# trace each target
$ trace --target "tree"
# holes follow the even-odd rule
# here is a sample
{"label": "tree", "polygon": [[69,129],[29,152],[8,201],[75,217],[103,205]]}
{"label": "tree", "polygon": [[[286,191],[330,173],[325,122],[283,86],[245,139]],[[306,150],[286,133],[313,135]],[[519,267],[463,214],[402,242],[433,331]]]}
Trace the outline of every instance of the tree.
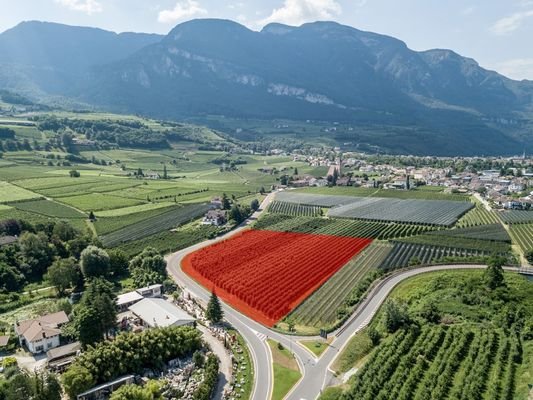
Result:
{"label": "tree", "polygon": [[96,385],[96,381],[88,369],[82,366],[74,364],[68,368],[66,372],[62,374],[62,382],[66,392],[70,399],[76,399],[77,395],[86,391]]}
{"label": "tree", "polygon": [[51,264],[53,258],[54,252],[52,245],[50,245],[47,235],[42,232],[35,234],[29,232],[25,232],[20,236],[19,244],[23,261],[29,265],[32,273],[35,277],[40,278],[45,272],[47,267]]}
{"label": "tree", "polygon": [[53,229],[53,234],[57,236],[63,241],[69,241],[75,239],[78,234],[77,230],[72,227],[68,222],[64,221],[60,221],[55,224],[55,225]]}
{"label": "tree", "polygon": [[386,302],[384,307],[385,315],[385,325],[388,332],[392,333],[396,331],[401,327],[405,325],[409,322],[409,317],[405,306],[396,302],[396,301],[391,299]]}
{"label": "tree", "polygon": [[441,319],[441,316],[436,304],[432,301],[429,302],[424,304],[420,313],[420,316],[426,320],[427,322],[434,323],[439,323]]}
{"label": "tree", "polygon": [[205,360],[205,358],[202,352],[198,350],[193,353],[192,361],[197,368],[201,368],[204,364]]}
{"label": "tree", "polygon": [[83,307],[93,309],[98,317],[96,324],[98,331],[101,335],[107,335],[108,331],[116,327],[116,316],[117,312],[116,297],[113,291],[113,287],[111,283],[102,278],[93,278],[89,283],[81,298],[78,308]]}
{"label": "tree", "polygon": [[230,214],[230,219],[232,219],[238,224],[239,224],[244,221],[246,217],[243,213],[241,209],[238,204],[233,204],[230,211],[229,216]]}
{"label": "tree", "polygon": [[293,173],[296,177],[298,174],[298,170],[296,166],[294,169],[294,173]]}
{"label": "tree", "polygon": [[110,264],[110,259],[108,254],[103,250],[95,246],[91,246],[86,247],[81,253],[80,258],[80,264],[83,275],[87,278],[105,276],[109,272]]}
{"label": "tree", "polygon": [[67,243],[67,247],[70,254],[77,259],[80,259],[82,251],[86,248],[87,248],[90,243],[90,239],[88,237],[84,236],[80,236],[72,240]]}
{"label": "tree", "polygon": [[491,256],[487,262],[488,266],[484,274],[484,279],[487,286],[491,291],[501,286],[505,286],[505,283],[502,266],[505,264],[505,258],[500,256]]}
{"label": "tree", "polygon": [[156,381],[150,381],[143,387],[133,384],[124,385],[112,393],[109,399],[112,400],[162,400],[161,389],[159,383]]}
{"label": "tree", "polygon": [[222,209],[225,210],[229,210],[231,206],[231,204],[227,195],[225,194],[227,193],[223,193],[222,198]]}
{"label": "tree", "polygon": [[110,260],[110,272],[115,276],[119,276],[124,274],[128,272],[128,268],[129,262],[127,255],[122,250],[118,249],[113,249],[108,251],[108,253]]}
{"label": "tree", "polygon": [[90,345],[92,345],[103,340],[103,333],[99,328],[99,317],[96,310],[90,306],[79,306],[74,310],[73,326],[77,338],[85,348]]}
{"label": "tree", "polygon": [[258,210],[260,206],[258,199],[253,199],[250,205],[251,208],[254,212]]}
{"label": "tree", "polygon": [[163,169],[163,179],[168,179],[166,164],[164,164]]}
{"label": "tree", "polygon": [[0,261],[0,291],[14,292],[20,290],[25,279],[23,274],[19,270],[12,266]]}
{"label": "tree", "polygon": [[533,249],[529,249],[531,250],[526,251],[525,256],[527,260],[530,264],[533,264]]}
{"label": "tree", "polygon": [[166,268],[166,263],[163,257],[158,252],[156,249],[149,247],[144,249],[142,253],[132,259],[129,265],[129,269],[135,285],[138,287],[148,286],[152,284],[163,283],[167,277]]}
{"label": "tree", "polygon": [[7,220],[0,221],[0,233],[7,235],[16,236],[20,235],[22,231],[22,227],[20,221],[19,221],[15,219],[5,219]]}
{"label": "tree", "polygon": [[376,346],[380,343],[381,339],[381,334],[373,327],[369,327],[371,328],[368,328],[367,334],[373,345]]}
{"label": "tree", "polygon": [[81,176],[79,171],[75,170],[70,170],[69,172],[69,176],[72,178],[77,178]]}
{"label": "tree", "polygon": [[223,318],[223,311],[219,300],[215,292],[213,290],[206,309],[205,315],[208,320],[215,324],[221,322]]}
{"label": "tree", "polygon": [[90,211],[89,214],[89,216],[88,217],[91,222],[97,221],[96,220],[96,218],[94,213],[92,212],[94,211]]}
{"label": "tree", "polygon": [[73,258],[69,258],[65,259],[58,259],[49,267],[44,279],[57,288],[59,295],[64,295],[66,289],[73,287],[76,285],[79,279],[78,271],[76,264],[76,260]]}

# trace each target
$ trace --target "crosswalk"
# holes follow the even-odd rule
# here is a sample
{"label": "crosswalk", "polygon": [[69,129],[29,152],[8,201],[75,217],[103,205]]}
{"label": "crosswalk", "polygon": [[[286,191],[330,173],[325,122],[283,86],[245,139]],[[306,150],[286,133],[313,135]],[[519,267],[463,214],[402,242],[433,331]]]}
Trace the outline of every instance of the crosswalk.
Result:
{"label": "crosswalk", "polygon": [[266,341],[268,338],[268,336],[255,330],[256,329],[248,328],[262,341]]}

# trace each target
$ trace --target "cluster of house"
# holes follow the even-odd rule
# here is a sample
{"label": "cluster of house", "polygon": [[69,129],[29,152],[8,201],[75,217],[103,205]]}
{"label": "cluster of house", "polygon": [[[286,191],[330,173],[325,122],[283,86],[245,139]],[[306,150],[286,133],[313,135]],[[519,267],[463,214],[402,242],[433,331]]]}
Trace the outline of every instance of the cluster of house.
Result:
{"label": "cluster of house", "polygon": [[[116,300],[119,314],[121,328],[130,329],[134,332],[149,328],[188,325],[192,327],[195,323],[195,319],[162,297],[162,285],[156,284],[119,295]],[[35,355],[45,353],[47,357],[47,368],[56,371],[60,371],[66,368],[80,352],[81,346],[79,342],[63,344],[61,338],[61,327],[70,321],[64,310],[56,313],[48,314],[34,318],[16,322],[14,327],[17,338],[21,347],[26,347],[28,351]]]}

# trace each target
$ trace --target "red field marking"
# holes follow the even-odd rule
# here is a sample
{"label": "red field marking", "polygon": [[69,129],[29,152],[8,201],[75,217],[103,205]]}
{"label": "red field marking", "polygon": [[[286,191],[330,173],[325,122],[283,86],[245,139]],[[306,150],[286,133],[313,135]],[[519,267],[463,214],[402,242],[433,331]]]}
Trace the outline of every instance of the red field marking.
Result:
{"label": "red field marking", "polygon": [[264,325],[271,326],[291,311],[358,253],[371,243],[372,239],[298,233],[278,232],[263,230],[248,230],[240,234],[189,254],[183,259],[182,267],[185,272],[209,290],[215,289],[218,296],[241,312]]}

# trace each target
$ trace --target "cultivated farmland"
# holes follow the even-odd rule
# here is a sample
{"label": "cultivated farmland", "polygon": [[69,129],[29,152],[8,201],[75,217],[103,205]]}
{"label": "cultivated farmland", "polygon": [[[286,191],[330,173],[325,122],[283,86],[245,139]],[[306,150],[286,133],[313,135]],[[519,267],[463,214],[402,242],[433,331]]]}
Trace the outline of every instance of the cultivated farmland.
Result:
{"label": "cultivated farmland", "polygon": [[138,205],[144,202],[134,199],[116,196],[103,193],[92,193],[82,195],[67,197],[62,197],[58,199],[59,201],[85,211],[92,211],[107,210]]}
{"label": "cultivated farmland", "polygon": [[466,202],[435,200],[405,200],[378,198],[367,198],[363,200],[331,209],[328,214],[331,217],[384,221],[407,223],[423,224],[439,226],[451,226],[464,214],[473,207],[472,203]]}
{"label": "cultivated farmland", "polygon": [[310,194],[292,191],[288,191],[284,192],[281,192],[276,195],[276,200],[291,203],[323,207],[326,208],[362,201],[364,198],[359,197],[328,195],[314,194]]}
{"label": "cultivated farmland", "polygon": [[533,249],[533,224],[513,224],[509,226],[510,232],[512,236],[514,241],[519,245],[521,249],[525,252]]}
{"label": "cultivated farmland", "polygon": [[296,217],[287,215],[275,214],[270,214],[258,221],[255,227],[258,229],[266,229],[287,232],[313,233],[339,236],[362,237],[381,239],[386,239],[416,235],[429,231],[436,228],[429,226],[380,222],[360,221],[344,219],[326,218],[316,218]]}
{"label": "cultivated farmland", "polygon": [[442,258],[447,257],[474,257],[487,255],[491,254],[491,251],[487,252],[476,250],[439,246],[419,244],[415,243],[395,242],[392,250],[381,264],[381,267],[385,269],[393,269],[407,267],[412,259],[419,260],[416,262],[423,265],[433,263]]}
{"label": "cultivated farmland", "polygon": [[20,187],[9,183],[4,181],[0,181],[0,203],[5,203],[14,202],[39,198],[41,197],[40,195]]}
{"label": "cultivated farmland", "polygon": [[185,223],[193,220],[204,214],[208,210],[209,206],[204,204],[193,204],[175,208],[169,211],[161,213],[150,218],[129,225],[123,228],[110,233],[101,237],[103,244],[108,247],[114,247],[122,243],[140,239],[167,230],[169,230]]}
{"label": "cultivated farmland", "polygon": [[322,208],[318,206],[291,203],[287,202],[279,201],[275,201],[270,204],[268,208],[268,212],[289,215],[293,216],[314,217],[319,217],[322,213]]}
{"label": "cultivated farmland", "polygon": [[375,241],[345,265],[296,309],[288,317],[295,325],[310,326],[317,328],[333,327],[347,315],[351,314],[351,309],[357,304],[361,296],[376,277],[376,271],[393,247],[391,244]]}
{"label": "cultivated farmland", "polygon": [[20,210],[36,213],[51,217],[67,219],[86,218],[87,216],[80,212],[75,209],[53,201],[41,199],[15,203],[13,206]]}
{"label": "cultivated farmland", "polygon": [[482,204],[476,204],[474,209],[468,212],[462,217],[459,220],[456,225],[457,227],[461,228],[466,227],[483,225],[492,224],[496,224],[500,222],[496,214],[492,211],[487,210]]}
{"label": "cultivated farmland", "polygon": [[378,400],[393,399],[481,399],[512,398],[513,386],[509,381],[514,375],[521,350],[520,340],[515,333],[508,334],[500,330],[487,330],[472,328],[435,326],[437,327],[425,327],[421,330],[401,331],[379,349],[357,374],[346,397],[350,399],[374,399]]}
{"label": "cultivated farmland", "polygon": [[527,211],[512,210],[508,211],[505,211],[500,214],[502,221],[508,224],[512,224],[531,223],[533,222],[533,211]]}
{"label": "cultivated farmland", "polygon": [[217,243],[188,255],[183,261],[182,266],[185,272],[208,288],[215,287],[218,295],[239,310],[254,319],[266,325],[271,326],[297,306],[308,296],[372,241],[370,239],[341,237],[321,235],[254,230],[250,230],[222,242]]}

